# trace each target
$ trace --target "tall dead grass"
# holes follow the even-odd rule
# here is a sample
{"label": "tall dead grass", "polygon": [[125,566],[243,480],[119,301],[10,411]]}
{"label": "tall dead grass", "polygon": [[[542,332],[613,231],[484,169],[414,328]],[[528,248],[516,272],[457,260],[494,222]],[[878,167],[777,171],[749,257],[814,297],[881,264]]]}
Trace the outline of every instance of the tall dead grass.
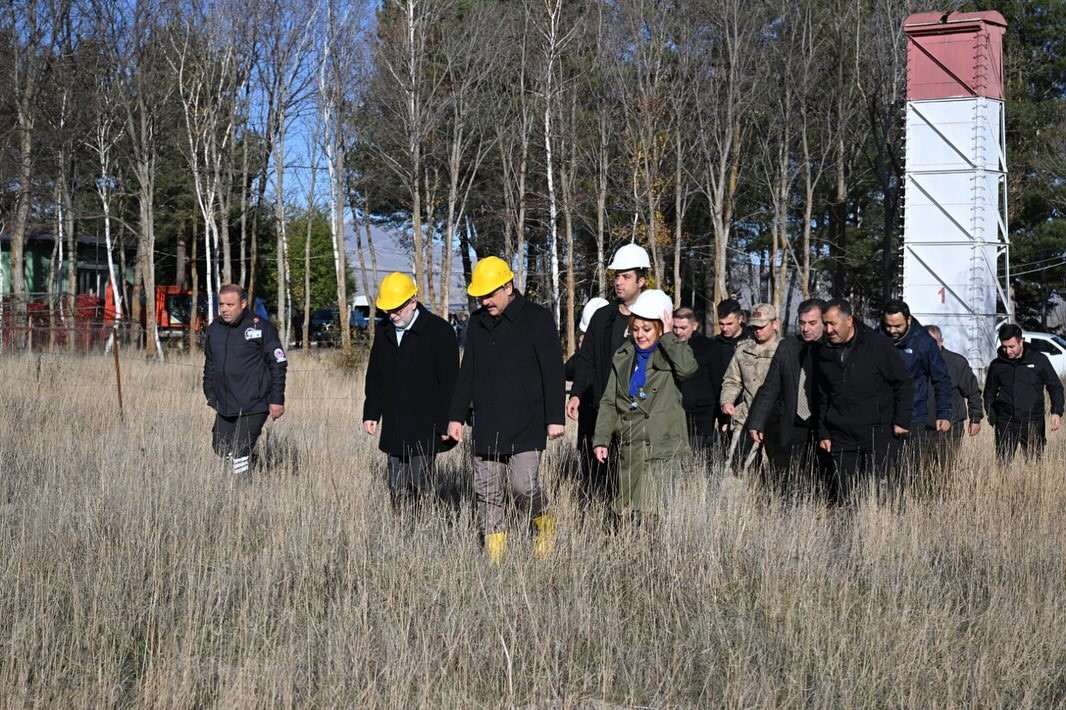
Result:
{"label": "tall dead grass", "polygon": [[[535,561],[522,533],[505,565],[490,568],[478,550],[468,495],[456,514],[444,505],[414,520],[394,517],[384,487],[382,457],[360,430],[359,377],[332,369],[328,361],[296,356],[291,364],[288,413],[266,433],[268,464],[247,486],[226,479],[208,444],[211,415],[200,394],[198,360],[155,364],[125,359],[126,419],[117,421],[109,358],[4,356],[0,401],[0,692],[4,706],[444,706],[1045,707],[1066,705],[1066,473],[1063,434],[1055,435],[1042,463],[996,467],[988,431],[968,445],[941,497],[890,508],[867,500],[853,512],[828,511],[815,503],[777,505],[712,475],[694,474],[658,540],[626,531],[610,538],[579,509],[561,470],[573,464],[563,447],[553,449],[544,473],[560,518],[560,542],[552,560]],[[466,490],[464,453],[456,450],[443,460],[444,473]]]}

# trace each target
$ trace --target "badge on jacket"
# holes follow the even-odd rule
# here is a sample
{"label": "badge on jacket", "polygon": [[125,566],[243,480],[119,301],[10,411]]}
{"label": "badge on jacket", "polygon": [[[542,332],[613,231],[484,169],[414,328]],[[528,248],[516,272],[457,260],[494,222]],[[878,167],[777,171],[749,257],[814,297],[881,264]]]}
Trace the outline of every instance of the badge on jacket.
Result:
{"label": "badge on jacket", "polygon": [[262,337],[262,330],[254,327],[250,327],[245,330],[244,335],[246,340],[261,339]]}
{"label": "badge on jacket", "polygon": [[286,362],[286,357],[285,353],[282,348],[276,348],[273,352],[276,362],[279,363]]}

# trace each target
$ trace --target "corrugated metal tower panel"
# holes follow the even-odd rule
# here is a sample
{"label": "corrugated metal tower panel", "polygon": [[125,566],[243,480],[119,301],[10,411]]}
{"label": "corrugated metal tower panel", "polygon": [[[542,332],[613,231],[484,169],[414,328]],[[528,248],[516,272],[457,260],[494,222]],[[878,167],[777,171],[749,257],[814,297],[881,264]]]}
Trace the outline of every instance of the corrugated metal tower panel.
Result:
{"label": "corrugated metal tower panel", "polygon": [[903,296],[921,322],[941,326],[946,346],[965,355],[976,370],[983,369],[995,355],[997,328],[1010,311],[1009,293],[1003,285],[1008,267],[1008,245],[1006,215],[1006,173],[1001,43],[1005,23],[999,13],[969,13],[945,17],[935,12],[910,17],[905,25],[909,46],[903,273]]}

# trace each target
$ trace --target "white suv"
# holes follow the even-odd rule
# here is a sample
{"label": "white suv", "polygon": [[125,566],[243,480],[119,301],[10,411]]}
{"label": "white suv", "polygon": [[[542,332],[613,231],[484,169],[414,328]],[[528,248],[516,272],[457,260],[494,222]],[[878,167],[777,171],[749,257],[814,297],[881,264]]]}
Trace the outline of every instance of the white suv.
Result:
{"label": "white suv", "polygon": [[1022,336],[1027,347],[1032,347],[1036,350],[1043,353],[1049,360],[1061,380],[1066,380],[1066,340],[1057,335],[1046,333],[1025,331]]}

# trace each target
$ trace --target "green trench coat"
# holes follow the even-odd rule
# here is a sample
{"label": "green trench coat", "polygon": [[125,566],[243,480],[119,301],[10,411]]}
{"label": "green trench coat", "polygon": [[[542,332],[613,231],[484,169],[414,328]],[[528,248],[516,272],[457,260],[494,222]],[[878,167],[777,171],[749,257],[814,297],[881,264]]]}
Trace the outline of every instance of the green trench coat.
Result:
{"label": "green trench coat", "polygon": [[594,438],[595,446],[609,446],[613,439],[617,441],[618,463],[618,495],[612,505],[613,512],[620,515],[631,512],[662,514],[667,506],[669,495],[681,470],[691,459],[685,414],[678,382],[694,375],[698,366],[689,344],[680,342],[672,333],[665,333],[648,364],[645,387],[646,399],[633,401],[628,394],[630,378],[634,365],[635,347],[629,339],[615,352],[607,386],[601,399]]}

